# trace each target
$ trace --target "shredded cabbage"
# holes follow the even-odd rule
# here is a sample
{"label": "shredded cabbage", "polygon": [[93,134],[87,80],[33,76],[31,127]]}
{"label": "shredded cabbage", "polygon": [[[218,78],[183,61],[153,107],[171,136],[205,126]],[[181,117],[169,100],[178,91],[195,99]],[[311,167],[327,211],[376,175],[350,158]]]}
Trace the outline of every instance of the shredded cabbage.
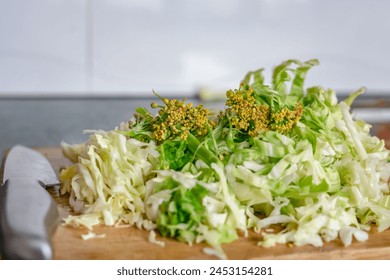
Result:
{"label": "shredded cabbage", "polygon": [[262,69],[248,73],[237,90],[227,92],[226,110],[216,115],[199,106],[195,108],[183,101],[162,99],[163,105],[152,104],[152,108],[161,108],[156,116],[144,108],[138,108],[135,119],[111,131],[90,131],[89,141],[78,145],[62,144],[64,154],[75,163],[61,172],[62,193],[70,192],[71,207],[82,214],[67,217],[64,223],[85,226],[90,229],[99,222],[108,225],[130,224],[150,231],[149,241],[163,246],[163,242],[156,240],[156,232],[165,237],[173,238],[189,244],[205,242],[212,246],[204,252],[226,258],[221,245],[232,242],[240,235],[246,237],[249,229],[259,233],[258,245],[268,247],[283,244],[322,246],[324,242],[339,239],[347,247],[354,239],[361,242],[369,238],[368,232],[374,223],[380,232],[390,228],[390,199],[389,188],[390,174],[389,151],[385,148],[384,141],[370,134],[370,125],[361,120],[354,120],[350,107],[355,98],[365,91],[362,87],[344,101],[338,102],[335,91],[321,87],[303,88],[304,78],[310,68],[318,64],[317,60],[304,61],[288,60],[274,69],[271,86],[265,84]]}
{"label": "shredded cabbage", "polygon": [[[71,192],[71,205],[78,203],[82,205],[76,209],[84,215],[70,216],[65,219],[66,224],[83,225],[90,229],[95,225],[101,223],[112,226],[119,221],[149,229],[155,227],[143,217],[146,211],[144,203],[145,189],[145,182],[153,175],[159,155],[153,142],[147,143],[141,142],[135,139],[128,139],[118,131],[113,130],[108,132],[100,131],[93,131],[88,141],[82,145],[82,149],[73,149],[68,145],[63,145],[63,152],[75,160],[74,164],[61,172],[60,177],[62,182],[61,193]],[[77,159],[74,157],[77,152]]]}

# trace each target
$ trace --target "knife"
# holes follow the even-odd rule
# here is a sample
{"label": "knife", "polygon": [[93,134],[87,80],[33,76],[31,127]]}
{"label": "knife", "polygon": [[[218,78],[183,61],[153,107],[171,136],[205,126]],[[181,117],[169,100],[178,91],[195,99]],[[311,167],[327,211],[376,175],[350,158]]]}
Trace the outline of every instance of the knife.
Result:
{"label": "knife", "polygon": [[59,182],[51,165],[47,159],[40,153],[24,146],[17,145],[10,150],[5,160],[3,178],[3,184],[0,188],[0,253],[2,259],[53,259],[53,250],[51,239],[59,220],[59,216],[56,204],[45,188],[51,186],[59,185]]}

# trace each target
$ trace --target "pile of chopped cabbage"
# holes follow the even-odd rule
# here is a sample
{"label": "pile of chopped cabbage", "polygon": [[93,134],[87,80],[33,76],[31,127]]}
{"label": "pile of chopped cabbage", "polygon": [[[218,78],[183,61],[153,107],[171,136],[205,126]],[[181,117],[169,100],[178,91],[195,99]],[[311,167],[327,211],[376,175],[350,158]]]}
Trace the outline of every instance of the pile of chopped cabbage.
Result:
{"label": "pile of chopped cabbage", "polygon": [[289,59],[274,69],[271,85],[265,84],[262,69],[248,73],[237,89],[228,91],[225,112],[216,113],[175,100],[162,99],[162,105],[152,104],[152,108],[161,108],[156,115],[144,108],[139,108],[134,119],[110,131],[90,131],[90,140],[78,145],[62,145],[64,154],[75,163],[61,172],[62,193],[70,193],[70,203],[80,215],[67,217],[66,223],[85,226],[90,229],[97,224],[113,225],[128,224],[150,231],[150,240],[157,243],[156,233],[190,244],[204,242],[213,247],[204,249],[207,253],[225,257],[221,245],[247,235],[249,230],[257,231],[260,246],[269,247],[278,244],[310,245],[317,246],[339,238],[346,247],[354,240],[365,241],[373,223],[380,232],[390,227],[390,207],[389,184],[390,175],[389,152],[384,145],[384,141],[370,135],[370,125],[361,120],[354,120],[349,108],[355,98],[364,92],[363,87],[339,103],[333,90],[320,87],[303,88],[304,80],[309,69],[318,63],[317,59],[304,62]]}

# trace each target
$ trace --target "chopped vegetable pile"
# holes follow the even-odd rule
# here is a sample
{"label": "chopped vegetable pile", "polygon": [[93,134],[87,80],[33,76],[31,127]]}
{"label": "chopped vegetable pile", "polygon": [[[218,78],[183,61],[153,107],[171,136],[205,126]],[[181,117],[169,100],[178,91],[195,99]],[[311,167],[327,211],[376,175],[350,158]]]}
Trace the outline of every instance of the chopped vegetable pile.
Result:
{"label": "chopped vegetable pile", "polygon": [[305,62],[289,60],[274,68],[271,85],[265,84],[262,69],[247,73],[237,89],[227,91],[225,111],[217,112],[179,100],[162,98],[160,104],[153,102],[150,111],[144,108],[137,108],[134,119],[110,131],[89,131],[90,137],[85,143],[74,145],[62,144],[64,154],[75,163],[61,172],[62,193],[70,192],[70,203],[80,215],[67,217],[65,223],[75,225],[83,225],[90,229],[100,223],[107,225],[129,224],[150,231],[150,241],[160,244],[155,233],[191,244],[205,242],[213,248],[205,250],[222,258],[226,257],[221,246],[248,234],[248,229],[258,233],[258,245],[268,247],[278,244],[310,245],[317,246],[339,238],[346,247],[354,240],[365,241],[373,223],[380,232],[390,227],[390,207],[389,184],[390,175],[389,152],[384,145],[384,141],[370,135],[370,126],[363,121],[353,119],[350,109],[353,100],[365,91],[363,87],[339,103],[334,90],[318,87],[304,88],[304,79],[309,69],[319,63],[316,59]]}

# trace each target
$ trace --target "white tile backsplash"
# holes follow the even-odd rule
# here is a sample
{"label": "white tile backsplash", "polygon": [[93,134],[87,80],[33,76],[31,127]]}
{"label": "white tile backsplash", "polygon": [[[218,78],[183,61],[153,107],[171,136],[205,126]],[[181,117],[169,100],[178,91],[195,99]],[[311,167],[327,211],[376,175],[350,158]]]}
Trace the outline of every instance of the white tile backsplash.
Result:
{"label": "white tile backsplash", "polygon": [[79,94],[151,95],[152,88],[161,93],[190,95],[203,86],[223,89],[236,86],[246,71],[267,66],[269,78],[271,68],[285,59],[294,58],[304,60],[312,58],[320,59],[321,65],[309,73],[307,85],[320,84],[342,91],[349,91],[365,85],[373,92],[390,92],[390,1],[347,0],[343,1],[297,0],[268,0],[250,1],[228,0],[201,1],[179,0],[39,0],[35,1],[21,0],[12,1],[0,0],[0,95],[20,92],[24,93]]}
{"label": "white tile backsplash", "polygon": [[33,1],[23,0],[14,0],[10,1],[0,0],[0,93],[32,93],[81,92],[86,90],[85,81],[85,54],[84,1],[74,0],[37,0]]}

